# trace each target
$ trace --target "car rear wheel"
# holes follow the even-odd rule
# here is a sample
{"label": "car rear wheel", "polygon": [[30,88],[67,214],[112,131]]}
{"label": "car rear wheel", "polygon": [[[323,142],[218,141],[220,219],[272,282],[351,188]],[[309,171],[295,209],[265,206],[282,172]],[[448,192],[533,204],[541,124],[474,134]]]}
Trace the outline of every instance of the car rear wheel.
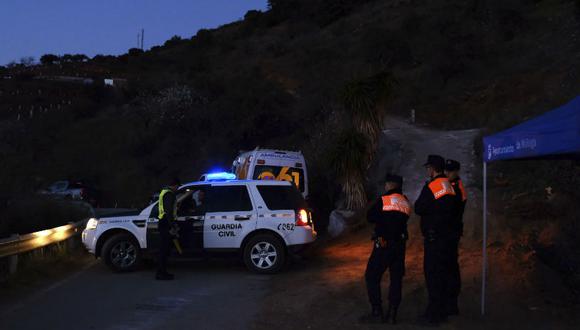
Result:
{"label": "car rear wheel", "polygon": [[139,263],[141,258],[140,247],[134,238],[127,234],[118,234],[109,238],[103,247],[102,256],[106,264],[115,272],[125,272],[134,270]]}
{"label": "car rear wheel", "polygon": [[249,269],[255,272],[265,274],[272,274],[281,270],[285,263],[286,257],[286,252],[284,248],[284,244],[278,238],[273,235],[267,234],[259,234],[249,239],[244,248],[244,252],[243,256],[244,262]]}

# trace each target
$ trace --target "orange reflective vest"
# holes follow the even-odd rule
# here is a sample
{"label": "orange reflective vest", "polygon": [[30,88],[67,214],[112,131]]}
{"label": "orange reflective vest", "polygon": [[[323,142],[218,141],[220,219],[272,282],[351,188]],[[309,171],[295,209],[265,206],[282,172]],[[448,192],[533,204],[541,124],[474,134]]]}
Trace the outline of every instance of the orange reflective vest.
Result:
{"label": "orange reflective vest", "polygon": [[452,182],[452,186],[456,192],[458,188],[461,193],[463,203],[464,202],[467,200],[467,195],[462,180],[458,180],[454,182]]}
{"label": "orange reflective vest", "polygon": [[403,213],[410,216],[411,212],[411,208],[408,199],[403,195],[395,193],[390,195],[382,196],[382,204],[383,202],[382,211],[395,211]]}
{"label": "orange reflective vest", "polygon": [[447,195],[455,196],[456,194],[450,181],[446,178],[441,177],[436,179],[429,183],[428,187],[434,195],[435,199],[439,199]]}

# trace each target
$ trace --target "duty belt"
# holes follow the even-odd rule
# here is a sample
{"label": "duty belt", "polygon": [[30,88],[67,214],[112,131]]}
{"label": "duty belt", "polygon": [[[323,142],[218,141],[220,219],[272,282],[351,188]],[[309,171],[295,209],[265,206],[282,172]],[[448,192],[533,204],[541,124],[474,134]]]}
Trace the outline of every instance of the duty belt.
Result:
{"label": "duty belt", "polygon": [[393,239],[387,240],[386,238],[378,236],[379,237],[373,237],[372,240],[375,248],[385,248],[389,246],[397,245],[405,242],[407,240],[403,238],[399,240],[397,239]]}
{"label": "duty belt", "polygon": [[381,237],[376,237],[374,241],[374,244],[375,248],[386,248],[387,246],[387,240],[385,238]]}

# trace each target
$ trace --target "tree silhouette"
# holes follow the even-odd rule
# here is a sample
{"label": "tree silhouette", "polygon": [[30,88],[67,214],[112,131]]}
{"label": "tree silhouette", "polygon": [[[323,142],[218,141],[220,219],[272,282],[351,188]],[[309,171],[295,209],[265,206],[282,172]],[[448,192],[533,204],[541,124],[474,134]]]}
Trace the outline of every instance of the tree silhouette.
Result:
{"label": "tree silhouette", "polygon": [[32,66],[34,63],[34,57],[30,56],[25,56],[20,59],[20,64],[21,64],[27,67],[30,66]]}
{"label": "tree silhouette", "polygon": [[76,54],[71,56],[71,61],[73,62],[82,63],[80,62],[85,62],[89,59],[88,56],[87,56],[83,54]]}
{"label": "tree silhouette", "polygon": [[345,208],[348,210],[354,210],[363,208],[366,204],[367,200],[363,184],[368,144],[366,137],[362,134],[353,129],[343,131],[336,142],[335,147],[331,152],[329,159],[332,166],[342,186],[342,191],[345,197]]}
{"label": "tree silhouette", "polygon": [[395,81],[390,73],[382,72],[368,78],[355,80],[346,84],[341,93],[342,104],[352,120],[354,126],[357,131],[365,136],[369,145],[367,149],[368,165],[371,162],[377,149],[383,124],[383,118],[385,114],[385,103],[389,100],[393,93],[393,89]]}
{"label": "tree silhouette", "polygon": [[40,57],[40,63],[44,65],[52,65],[56,63],[60,60],[60,57],[56,55],[52,54],[45,54]]}
{"label": "tree silhouette", "polygon": [[171,39],[167,40],[164,44],[165,47],[172,47],[177,45],[181,43],[183,40],[180,36],[176,35],[174,35]]}
{"label": "tree silhouette", "polygon": [[128,55],[131,56],[138,56],[144,52],[142,49],[138,48],[130,48],[128,52]]}
{"label": "tree silhouette", "polygon": [[73,55],[71,54],[64,54],[61,58],[62,62],[72,62],[73,60]]}
{"label": "tree silhouette", "polygon": [[366,200],[363,184],[366,170],[369,168],[378,147],[385,113],[385,103],[390,100],[395,82],[390,73],[382,72],[373,76],[363,79],[354,80],[346,84],[341,93],[342,103],[353,124],[352,132],[346,133],[341,138],[334,160],[337,172],[343,183],[343,192],[345,196],[347,209],[356,209],[364,207]]}

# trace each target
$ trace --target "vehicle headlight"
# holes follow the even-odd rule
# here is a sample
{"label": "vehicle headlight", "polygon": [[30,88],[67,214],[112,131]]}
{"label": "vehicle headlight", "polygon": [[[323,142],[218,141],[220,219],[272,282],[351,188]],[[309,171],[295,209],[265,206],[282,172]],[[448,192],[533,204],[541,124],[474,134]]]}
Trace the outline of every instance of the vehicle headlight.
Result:
{"label": "vehicle headlight", "polygon": [[98,223],[98,219],[94,218],[90,218],[87,223],[86,228],[88,230],[93,230],[97,228]]}

